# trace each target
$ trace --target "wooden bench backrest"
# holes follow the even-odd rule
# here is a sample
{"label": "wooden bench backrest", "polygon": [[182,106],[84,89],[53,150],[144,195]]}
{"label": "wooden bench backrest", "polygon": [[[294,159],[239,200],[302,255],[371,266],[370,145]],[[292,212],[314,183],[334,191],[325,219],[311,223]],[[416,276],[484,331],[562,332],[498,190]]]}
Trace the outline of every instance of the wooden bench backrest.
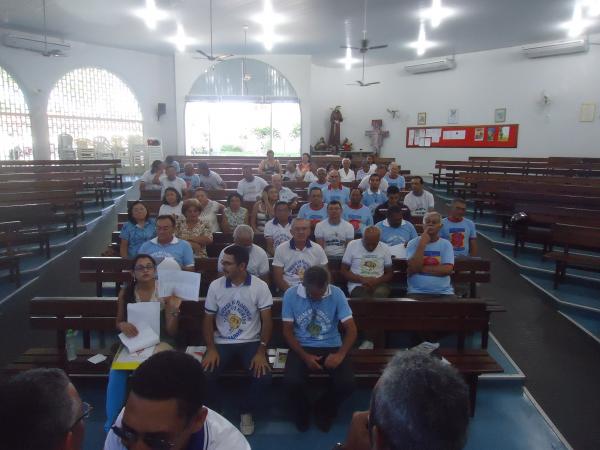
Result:
{"label": "wooden bench backrest", "polygon": [[569,247],[573,246],[579,248],[583,248],[600,251],[600,220],[598,223],[598,227],[590,227],[562,224],[558,223],[552,226],[552,239],[555,244],[564,246],[565,252],[569,252]]}

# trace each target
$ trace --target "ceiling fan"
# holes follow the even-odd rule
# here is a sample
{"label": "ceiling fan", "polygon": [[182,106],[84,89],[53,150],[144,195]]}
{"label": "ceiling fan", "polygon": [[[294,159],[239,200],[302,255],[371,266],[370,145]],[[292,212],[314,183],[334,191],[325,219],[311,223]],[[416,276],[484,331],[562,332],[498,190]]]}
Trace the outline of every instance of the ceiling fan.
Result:
{"label": "ceiling fan", "polygon": [[210,0],[209,6],[210,8],[210,55],[201,50],[197,49],[196,52],[202,55],[194,58],[195,59],[205,59],[212,62],[221,62],[235,55],[232,54],[213,55],[213,23],[212,4],[212,0]]}
{"label": "ceiling fan", "polygon": [[[43,14],[44,38],[43,45],[43,49],[39,53],[46,57],[64,57],[69,56],[64,51],[58,48],[56,44],[51,45],[55,48],[48,48],[47,26],[46,5],[46,0],[42,0]],[[65,44],[64,48],[68,49],[71,47]]]}
{"label": "ceiling fan", "polygon": [[365,87],[366,87],[379,84],[381,83],[379,81],[371,82],[365,82],[365,53],[363,53],[362,60],[363,58],[362,65],[362,79],[358,80],[354,83],[347,83],[346,85],[352,86]]}
{"label": "ceiling fan", "polygon": [[359,51],[363,55],[370,50],[374,50],[387,48],[388,44],[369,46],[369,41],[367,38],[367,4],[368,0],[365,0],[364,5],[363,28],[363,37],[360,42],[360,47],[351,46],[347,45],[339,47],[345,49],[350,49]]}

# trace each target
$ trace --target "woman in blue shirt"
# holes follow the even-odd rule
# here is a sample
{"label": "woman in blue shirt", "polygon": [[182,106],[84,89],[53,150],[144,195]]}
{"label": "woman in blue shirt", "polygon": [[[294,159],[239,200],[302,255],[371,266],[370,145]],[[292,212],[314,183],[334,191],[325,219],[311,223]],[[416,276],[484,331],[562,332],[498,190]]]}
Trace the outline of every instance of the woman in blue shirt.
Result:
{"label": "woman in blue shirt", "polygon": [[145,205],[140,201],[135,201],[128,207],[128,221],[123,226],[120,233],[120,256],[123,258],[133,259],[137,254],[139,249],[144,242],[156,237],[156,225],[155,220],[149,217],[149,212]]}

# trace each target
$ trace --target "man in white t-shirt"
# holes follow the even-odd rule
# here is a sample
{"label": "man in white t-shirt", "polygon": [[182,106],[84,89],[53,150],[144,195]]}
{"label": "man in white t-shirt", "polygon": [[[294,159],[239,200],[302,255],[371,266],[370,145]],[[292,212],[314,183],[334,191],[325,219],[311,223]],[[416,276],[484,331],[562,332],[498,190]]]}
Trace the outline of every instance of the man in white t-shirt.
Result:
{"label": "man in white t-shirt", "polygon": [[263,281],[247,272],[249,258],[247,250],[236,244],[225,249],[222,261],[224,276],[212,282],[209,287],[205,303],[205,316],[203,322],[203,334],[207,350],[202,362],[205,372],[209,406],[219,407],[222,394],[217,382],[220,375],[234,360],[241,360],[243,368],[247,369],[251,381],[246,386],[246,394],[240,403],[241,420],[240,429],[244,435],[251,435],[254,431],[253,416],[271,381],[271,374],[266,351],[272,332],[271,308],[273,301],[268,285]]}
{"label": "man in white t-shirt", "polygon": [[267,253],[273,257],[276,248],[281,244],[288,241],[292,238],[291,231],[291,223],[292,219],[290,213],[290,206],[284,201],[278,201],[274,206],[275,217],[265,224],[264,234],[267,245]]}
{"label": "man in white t-shirt", "polygon": [[328,261],[327,257],[322,247],[309,239],[310,233],[310,221],[306,219],[297,219],[292,220],[291,231],[293,237],[290,241],[282,243],[276,248],[272,265],[273,280],[276,286],[284,293],[289,287],[297,285],[302,282],[305,271],[312,266],[323,266],[327,265]]}
{"label": "man in white t-shirt", "polygon": [[292,210],[296,208],[297,204],[298,195],[289,188],[283,185],[283,177],[279,174],[273,174],[271,178],[271,184],[277,189],[279,196],[279,200],[285,202],[289,204]]}
{"label": "man in white t-shirt", "polygon": [[384,298],[389,297],[391,290],[389,283],[393,276],[391,254],[388,246],[380,240],[380,230],[375,226],[371,226],[365,229],[362,239],[358,239],[349,243],[342,258],[341,273],[348,282],[348,291],[351,297],[372,298]]}
{"label": "man in white t-shirt", "polygon": [[345,157],[342,161],[342,167],[339,171],[341,182],[351,182],[355,181],[356,177],[355,176],[355,172],[350,168],[351,164],[351,163],[350,159],[346,158]]}
{"label": "man in white t-shirt", "polygon": [[164,163],[160,160],[156,160],[152,162],[150,169],[144,172],[140,179],[140,191],[151,190],[161,190],[161,182],[160,178],[163,176],[165,167]]}
{"label": "man in white t-shirt", "polygon": [[218,190],[226,188],[226,184],[223,180],[219,174],[211,170],[206,162],[200,162],[198,165],[198,175],[200,186],[208,190]]}
{"label": "man in white t-shirt", "polygon": [[185,180],[177,176],[177,171],[176,167],[171,165],[166,168],[166,175],[164,175],[160,178],[161,184],[161,197],[165,196],[164,195],[165,188],[171,187],[177,190],[183,198],[185,196],[187,189],[187,184]]}
{"label": "man in white t-shirt", "polygon": [[420,216],[424,216],[426,213],[434,210],[434,196],[429,192],[424,190],[424,182],[422,177],[418,176],[413,176],[411,182],[411,191],[405,197],[403,201],[404,205],[410,209],[411,215]]}
{"label": "man in white t-shirt", "polygon": [[[233,234],[234,244],[245,248],[249,254],[249,260],[247,270],[250,274],[261,278],[263,281],[268,282],[270,269],[269,267],[268,256],[264,249],[253,243],[254,235],[253,229],[248,225],[243,224],[237,226],[234,230]],[[219,273],[223,273],[223,267],[222,262],[225,251],[229,246],[222,250],[219,255],[218,260],[217,269]]]}
{"label": "man in white t-shirt", "polygon": [[202,364],[192,356],[181,352],[171,351],[163,351],[155,354],[141,364],[130,379],[130,391],[126,404],[106,438],[103,450],[124,450],[136,448],[155,448],[179,450],[252,450],[244,436],[225,418],[204,406],[205,400],[205,379]]}
{"label": "man in white t-shirt", "polygon": [[327,205],[328,219],[317,223],[315,230],[315,237],[318,244],[322,246],[325,252],[328,257],[342,257],[345,251],[347,244],[354,239],[354,226],[342,218],[342,205],[338,200],[333,200]]}
{"label": "man in white t-shirt", "polygon": [[238,182],[237,192],[243,197],[243,201],[254,202],[260,197],[263,190],[268,184],[264,179],[253,175],[253,166],[244,166],[243,173],[244,178]]}

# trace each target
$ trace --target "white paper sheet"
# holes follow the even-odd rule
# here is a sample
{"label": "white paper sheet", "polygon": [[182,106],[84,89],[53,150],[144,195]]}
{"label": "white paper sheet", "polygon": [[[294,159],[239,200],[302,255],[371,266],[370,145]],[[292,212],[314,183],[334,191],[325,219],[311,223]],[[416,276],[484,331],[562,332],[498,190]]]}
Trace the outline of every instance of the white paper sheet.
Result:
{"label": "white paper sheet", "polygon": [[424,141],[424,146],[427,147],[431,147],[432,138],[428,137],[427,137],[423,139]]}
{"label": "white paper sheet", "polygon": [[409,146],[414,145],[414,142],[415,134],[414,130],[409,130],[408,139],[408,144]]}
{"label": "white paper sheet", "polygon": [[188,346],[186,349],[186,353],[190,354],[194,357],[199,361],[201,362],[206,352],[206,346]]}
{"label": "white paper sheet", "polygon": [[100,354],[97,354],[93,356],[89,358],[87,360],[93,364],[98,364],[106,360],[108,358],[104,355]]}
{"label": "white paper sheet", "polygon": [[405,244],[397,244],[399,245],[394,245],[389,247],[392,256],[398,259],[406,259],[407,255]]}
{"label": "white paper sheet", "polygon": [[118,336],[121,341],[130,353],[134,353],[147,348],[156,346],[160,341],[159,335],[154,332],[147,324],[143,324],[140,326],[135,325],[139,333],[134,337],[127,337],[124,333],[120,333]]}
{"label": "white paper sheet", "polygon": [[163,269],[158,271],[158,287],[159,285],[158,293],[160,297],[167,297],[174,295],[184,300],[198,301],[201,278],[200,274],[198,273],[184,271]]}
{"label": "white paper sheet", "polygon": [[443,132],[443,139],[446,140],[461,140],[465,139],[466,135],[466,130],[448,130]]}
{"label": "white paper sheet", "polygon": [[142,327],[147,326],[156,334],[160,336],[160,302],[139,302],[137,303],[131,303],[127,305],[127,321],[135,326],[138,330]]}
{"label": "white paper sheet", "polygon": [[136,363],[140,364],[153,355],[156,347],[157,346],[153,345],[139,351],[130,353],[126,347],[122,347],[115,361],[116,363],[123,364]]}

